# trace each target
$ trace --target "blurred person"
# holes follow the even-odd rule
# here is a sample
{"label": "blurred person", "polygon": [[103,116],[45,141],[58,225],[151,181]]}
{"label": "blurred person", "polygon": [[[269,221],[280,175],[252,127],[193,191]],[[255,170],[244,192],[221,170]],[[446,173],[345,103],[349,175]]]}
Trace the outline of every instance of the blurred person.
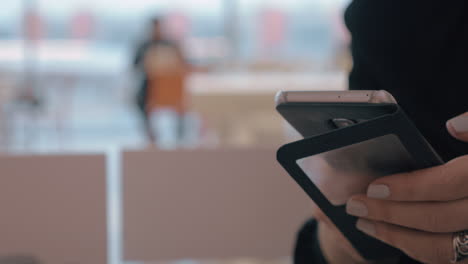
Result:
{"label": "blurred person", "polygon": [[149,37],[138,47],[134,61],[135,68],[142,73],[143,79],[137,95],[137,103],[143,119],[145,132],[149,141],[153,144],[160,142],[165,142],[171,145],[177,144],[183,137],[184,133],[184,116],[186,109],[185,82],[189,67],[178,45],[167,38],[163,33],[162,22],[158,17],[151,20],[151,29]]}
{"label": "blurred person", "polygon": [[[468,263],[468,143],[468,113],[462,114],[468,110],[468,80],[466,76],[468,69],[468,4],[466,0],[440,1],[431,0],[419,1],[376,1],[354,0],[346,10],[345,19],[352,36],[351,49],[354,63],[349,79],[349,88],[353,90],[386,90],[392,93],[407,114],[444,160],[450,162],[433,168],[383,177],[370,184],[366,194],[354,196],[347,203],[347,213],[358,217],[357,228],[366,234],[401,250],[405,255],[373,263]],[[299,232],[294,259],[296,263],[337,264],[367,263],[323,213],[314,206],[314,219],[307,222]]]}

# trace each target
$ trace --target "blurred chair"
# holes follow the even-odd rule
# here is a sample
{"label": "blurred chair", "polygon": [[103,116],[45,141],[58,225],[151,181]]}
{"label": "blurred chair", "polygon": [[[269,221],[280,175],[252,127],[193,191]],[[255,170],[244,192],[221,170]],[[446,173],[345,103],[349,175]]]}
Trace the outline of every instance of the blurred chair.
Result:
{"label": "blurred chair", "polygon": [[[69,155],[59,156],[52,155],[48,156],[0,156],[0,173],[2,180],[0,187],[0,206],[2,213],[0,224],[0,256],[9,256],[21,253],[25,256],[36,256],[45,264],[85,263],[94,264],[105,264],[107,260],[106,161],[104,155]],[[10,261],[30,261],[27,257],[19,257],[0,258],[6,264],[20,264]]]}
{"label": "blurred chair", "polygon": [[216,260],[245,258],[266,259],[279,259],[292,255],[296,233],[302,224],[311,214],[312,202],[276,162],[274,149],[221,149],[215,150],[125,152],[123,156],[124,261],[160,261],[186,259]]}

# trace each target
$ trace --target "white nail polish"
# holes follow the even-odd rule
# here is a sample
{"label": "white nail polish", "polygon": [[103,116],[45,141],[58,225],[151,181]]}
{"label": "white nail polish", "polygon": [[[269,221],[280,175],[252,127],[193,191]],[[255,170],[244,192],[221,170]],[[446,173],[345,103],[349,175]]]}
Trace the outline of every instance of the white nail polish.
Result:
{"label": "white nail polish", "polygon": [[390,195],[390,190],[388,186],[384,185],[380,185],[374,184],[376,185],[370,185],[367,191],[367,196],[371,198],[380,199],[384,199],[389,197]]}
{"label": "white nail polish", "polygon": [[375,236],[376,233],[375,224],[370,221],[364,219],[360,219],[357,221],[356,228],[359,230],[371,236]]}
{"label": "white nail polish", "polygon": [[468,131],[468,116],[466,115],[462,115],[464,116],[458,116],[448,121],[457,133],[467,133]]}
{"label": "white nail polish", "polygon": [[346,208],[346,212],[351,215],[359,217],[364,217],[368,215],[368,211],[367,207],[363,202],[352,200],[350,200],[347,204]]}

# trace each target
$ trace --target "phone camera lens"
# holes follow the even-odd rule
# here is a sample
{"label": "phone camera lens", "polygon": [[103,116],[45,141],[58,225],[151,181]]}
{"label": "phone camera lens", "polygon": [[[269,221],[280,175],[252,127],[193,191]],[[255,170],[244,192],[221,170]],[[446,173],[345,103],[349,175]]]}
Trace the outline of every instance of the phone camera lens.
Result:
{"label": "phone camera lens", "polygon": [[331,120],[333,124],[334,124],[336,128],[343,128],[357,123],[356,121],[348,119],[342,118],[336,118]]}

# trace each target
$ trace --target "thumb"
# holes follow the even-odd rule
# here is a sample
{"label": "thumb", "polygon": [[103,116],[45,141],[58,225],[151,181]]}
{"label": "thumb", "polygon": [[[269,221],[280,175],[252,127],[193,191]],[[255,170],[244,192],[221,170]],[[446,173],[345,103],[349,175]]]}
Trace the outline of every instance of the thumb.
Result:
{"label": "thumb", "polygon": [[449,120],[447,123],[447,128],[450,134],[454,137],[462,141],[468,142],[468,112],[466,112],[466,113]]}

